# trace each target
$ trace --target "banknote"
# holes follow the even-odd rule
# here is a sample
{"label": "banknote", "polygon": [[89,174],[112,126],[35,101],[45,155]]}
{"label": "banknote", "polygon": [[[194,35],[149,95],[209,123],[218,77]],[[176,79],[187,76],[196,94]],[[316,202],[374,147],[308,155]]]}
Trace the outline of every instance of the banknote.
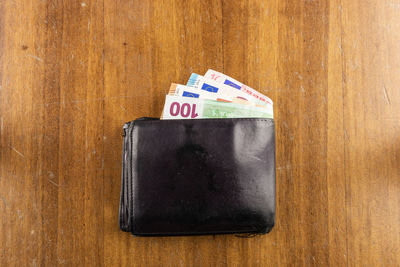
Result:
{"label": "banknote", "polygon": [[204,77],[212,80],[219,83],[225,84],[237,89],[248,94],[249,95],[253,96],[255,100],[259,103],[263,103],[273,105],[273,104],[272,100],[263,94],[252,88],[224,74],[211,69],[209,69],[204,76]]}
{"label": "banknote", "polygon": [[244,99],[248,100],[250,99],[249,95],[224,84],[219,83],[210,79],[205,78],[205,77],[195,73],[192,73],[186,85],[192,87],[196,88],[213,93],[214,93],[220,96],[229,97],[231,98],[236,97],[241,97]]}
{"label": "banknote", "polygon": [[228,97],[228,98],[222,96],[222,95],[211,92],[194,87],[192,87],[184,85],[172,83],[169,90],[168,94],[177,96],[186,97],[201,98],[219,101],[223,101],[228,102],[232,100],[232,99]]}
{"label": "banknote", "polygon": [[271,100],[257,91],[247,86],[242,84],[241,86],[238,90],[238,84],[241,84],[235,80],[231,81],[228,83],[221,83],[220,76],[212,76],[217,78],[218,82],[212,79],[210,79],[195,73],[192,73],[187,83],[187,86],[191,86],[205,90],[217,92],[218,88],[222,88],[221,93],[226,93],[240,97],[254,103],[268,107],[272,109],[273,104]]}
{"label": "banknote", "polygon": [[188,80],[187,84],[185,85],[192,87],[199,88],[201,80],[201,77],[204,77],[200,75],[195,73],[192,73]]}
{"label": "banknote", "polygon": [[255,97],[225,84],[219,83],[210,79],[208,79],[196,73],[192,73],[186,85],[189,86],[213,93],[217,94],[217,98],[227,99],[231,101],[231,99],[240,99],[248,101],[257,105],[262,106],[266,108],[273,113],[273,108],[272,104],[267,103],[260,101]]}
{"label": "banknote", "polygon": [[211,93],[215,93],[219,95],[223,95],[233,97],[241,97],[244,99],[249,100],[246,98],[250,98],[248,94],[239,91],[227,85],[219,83],[210,79],[208,79],[196,73],[192,73],[189,79],[186,84],[188,86],[197,88]]}
{"label": "banknote", "polygon": [[[237,103],[238,104],[245,105],[258,106],[256,107],[267,108],[263,105],[259,105],[241,98],[239,97],[225,96],[197,88],[183,85],[179,84],[172,83],[169,90],[168,94],[171,95],[185,97],[200,98],[218,101],[227,102]],[[271,109],[270,109],[272,114],[273,110]]]}
{"label": "banknote", "polygon": [[211,79],[219,83],[222,83],[228,85],[232,87],[240,90],[240,89],[243,85],[242,83],[222,73],[215,71],[211,69],[207,69],[209,70],[205,73],[204,77],[207,78]]}
{"label": "banknote", "polygon": [[267,109],[253,106],[249,106],[233,103],[229,103],[206,99],[168,95],[166,95],[165,103],[161,119],[192,119],[215,118],[271,118],[274,116]]}

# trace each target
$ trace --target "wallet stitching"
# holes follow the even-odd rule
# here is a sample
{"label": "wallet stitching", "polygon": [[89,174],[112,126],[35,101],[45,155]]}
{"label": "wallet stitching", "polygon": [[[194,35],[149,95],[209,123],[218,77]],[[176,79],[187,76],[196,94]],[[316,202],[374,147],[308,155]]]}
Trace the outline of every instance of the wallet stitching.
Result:
{"label": "wallet stitching", "polygon": [[[131,179],[131,189],[130,196],[131,200],[130,215],[131,230],[134,231],[133,222],[133,217],[134,209],[133,211],[134,205],[134,200],[133,187],[133,183],[134,179]],[[136,123],[135,121],[134,121],[132,125],[131,134],[132,139],[133,137],[134,128]],[[134,149],[131,149],[131,154],[133,150]],[[129,166],[132,167],[132,166],[133,165]]]}
{"label": "wallet stitching", "polygon": [[[128,231],[133,231],[133,208],[134,204],[133,193],[132,187],[133,189],[133,179],[129,179],[125,177],[127,183],[131,182],[130,186],[127,186],[126,190],[128,191],[127,194],[129,195],[128,199],[128,203],[126,203],[128,212],[128,215],[126,216],[127,220],[127,222],[125,222],[127,226]],[[124,138],[133,138],[133,132],[135,127],[136,121],[131,121],[133,122],[129,122],[128,132],[126,137]],[[132,150],[131,148],[127,148],[127,152]],[[132,165],[128,165],[127,167],[128,169],[132,167]],[[130,146],[132,142],[128,142],[128,146]]]}

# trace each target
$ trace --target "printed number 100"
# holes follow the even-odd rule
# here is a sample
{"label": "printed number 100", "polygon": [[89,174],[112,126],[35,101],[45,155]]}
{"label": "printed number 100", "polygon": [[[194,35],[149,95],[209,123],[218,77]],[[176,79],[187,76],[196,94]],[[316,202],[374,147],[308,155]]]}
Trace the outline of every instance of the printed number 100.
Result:
{"label": "printed number 100", "polygon": [[178,116],[179,114],[184,118],[186,118],[190,116],[190,118],[195,118],[199,115],[196,112],[196,104],[193,104],[191,105],[187,103],[182,104],[182,106],[177,102],[173,102],[170,107],[170,115],[173,116]]}

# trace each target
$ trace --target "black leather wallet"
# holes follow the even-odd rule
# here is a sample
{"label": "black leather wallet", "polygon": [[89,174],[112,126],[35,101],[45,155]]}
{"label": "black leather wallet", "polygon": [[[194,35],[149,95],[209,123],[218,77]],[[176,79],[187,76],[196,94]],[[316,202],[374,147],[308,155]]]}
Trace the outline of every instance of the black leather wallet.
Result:
{"label": "black leather wallet", "polygon": [[145,236],[164,235],[187,235],[237,233],[267,233],[272,229],[275,219],[275,138],[274,121],[270,119],[204,119],[182,120],[161,120],[153,118],[142,118],[125,124],[124,129],[122,171],[122,180],[119,217],[120,228],[135,235]]}

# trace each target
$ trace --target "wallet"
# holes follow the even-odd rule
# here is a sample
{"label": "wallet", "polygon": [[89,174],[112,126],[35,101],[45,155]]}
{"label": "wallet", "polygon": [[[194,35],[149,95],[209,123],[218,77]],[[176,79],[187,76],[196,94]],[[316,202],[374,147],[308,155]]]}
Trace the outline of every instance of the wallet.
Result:
{"label": "wallet", "polygon": [[274,120],[257,118],[164,120],[153,118],[141,118],[124,124],[121,192],[119,212],[119,225],[122,230],[138,236],[159,236],[246,233],[263,234],[271,231],[275,221],[275,133]]}

